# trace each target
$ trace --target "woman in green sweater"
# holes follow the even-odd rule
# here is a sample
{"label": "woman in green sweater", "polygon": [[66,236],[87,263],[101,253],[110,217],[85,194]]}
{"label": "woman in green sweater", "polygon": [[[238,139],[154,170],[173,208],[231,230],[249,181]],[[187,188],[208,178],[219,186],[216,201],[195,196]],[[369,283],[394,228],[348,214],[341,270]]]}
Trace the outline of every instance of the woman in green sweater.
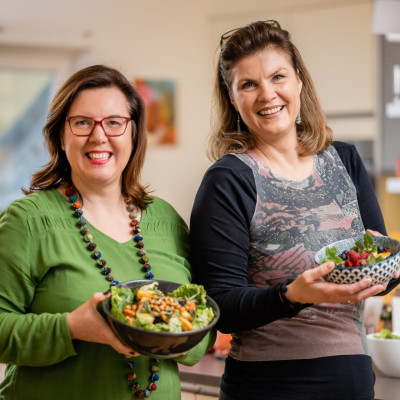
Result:
{"label": "woman in green sweater", "polygon": [[[156,197],[150,197],[139,179],[146,149],[145,110],[142,100],[133,86],[120,72],[105,66],[97,65],[79,71],[70,77],[57,93],[50,107],[43,133],[50,155],[50,161],[42,170],[34,174],[26,196],[14,202],[0,214],[0,362],[7,364],[5,377],[0,386],[0,400],[132,399],[136,396],[169,400],[180,399],[180,385],[177,364],[175,359],[152,360],[137,354],[118,339],[97,310],[99,303],[108,297],[110,285],[124,281],[147,278],[186,283],[191,282],[191,270],[187,258],[187,227],[175,210],[166,202]],[[213,334],[206,336],[200,344],[178,359],[181,364],[191,365],[199,361],[213,342]],[[149,260],[145,270],[133,235],[140,231]],[[131,371],[137,375],[133,382],[125,378]]]}

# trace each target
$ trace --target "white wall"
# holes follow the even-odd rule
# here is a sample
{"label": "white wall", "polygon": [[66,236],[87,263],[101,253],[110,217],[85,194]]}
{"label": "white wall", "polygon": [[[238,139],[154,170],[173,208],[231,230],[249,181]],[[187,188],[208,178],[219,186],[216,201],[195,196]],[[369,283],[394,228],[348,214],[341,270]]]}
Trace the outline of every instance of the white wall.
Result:
{"label": "white wall", "polygon": [[[38,46],[53,48],[60,47],[76,55],[69,66],[74,69],[88,63],[105,63],[120,69],[128,77],[174,79],[177,83],[177,125],[179,140],[176,146],[149,149],[143,175],[144,182],[150,184],[156,194],[171,202],[187,222],[194,196],[203,174],[209,163],[205,155],[205,144],[209,126],[210,92],[214,50],[223,31],[257,19],[281,18],[289,29],[297,30],[300,46],[310,60],[317,78],[317,87],[322,89],[322,99],[333,111],[343,111],[343,91],[352,74],[365,82],[368,94],[362,93],[363,109],[371,107],[373,72],[370,68],[370,52],[366,56],[369,64],[365,68],[359,67],[362,60],[356,65],[358,72],[343,67],[343,59],[332,56],[328,63],[325,53],[330,54],[322,39],[335,34],[334,30],[357,33],[356,39],[369,30],[369,12],[373,0],[280,0],[279,4],[271,0],[203,0],[199,1],[181,0],[68,0],[0,0],[0,46],[28,46],[39,52]],[[336,69],[331,60],[340,67],[340,75],[346,82],[329,80],[329,74]],[[330,66],[328,76],[318,69],[319,54],[322,48],[325,56],[320,59],[323,66]],[[354,37],[349,35],[345,56],[352,58],[351,48],[354,44]],[[333,36],[331,43],[335,51],[346,43],[338,43]],[[92,49],[82,59],[82,49]],[[336,20],[349,13],[352,19]],[[366,39],[368,50],[371,39],[369,35]],[[335,89],[338,85],[341,90],[335,93]],[[353,99],[350,104],[359,104]]]}

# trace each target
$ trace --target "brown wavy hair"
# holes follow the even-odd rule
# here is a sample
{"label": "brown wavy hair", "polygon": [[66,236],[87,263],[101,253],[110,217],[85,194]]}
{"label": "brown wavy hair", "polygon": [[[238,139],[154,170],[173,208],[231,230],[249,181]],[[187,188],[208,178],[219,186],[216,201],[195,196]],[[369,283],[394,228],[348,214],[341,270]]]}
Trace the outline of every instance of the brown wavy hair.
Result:
{"label": "brown wavy hair", "polygon": [[132,152],[128,162],[122,174],[122,185],[121,190],[124,197],[133,197],[136,205],[143,209],[152,201],[146,187],[141,184],[140,177],[144,161],[147,143],[147,135],[145,127],[146,112],[143,100],[132,83],[121,73],[115,69],[104,65],[93,65],[74,73],[57,92],[49,108],[46,123],[42,131],[45,144],[49,152],[50,160],[41,170],[33,174],[29,189],[22,189],[26,195],[37,191],[56,188],[63,183],[72,185],[71,174],[71,168],[62,147],[62,138],[64,134],[65,121],[70,108],[77,95],[82,91],[88,89],[116,87],[126,96],[128,111],[132,120],[131,126]]}
{"label": "brown wavy hair", "polygon": [[296,124],[298,140],[298,150],[300,155],[313,155],[326,149],[332,143],[332,131],[326,124],[326,119],[321,107],[313,82],[298,50],[291,41],[290,35],[287,31],[264,22],[257,21],[237,30],[221,44],[214,76],[211,115],[211,129],[207,151],[209,159],[214,161],[229,153],[243,153],[255,146],[252,137],[244,123],[242,121],[239,132],[237,128],[238,113],[231,103],[230,96],[232,81],[232,69],[238,61],[269,47],[279,48],[287,54],[302,83],[302,89],[300,95],[301,109],[301,124]]}

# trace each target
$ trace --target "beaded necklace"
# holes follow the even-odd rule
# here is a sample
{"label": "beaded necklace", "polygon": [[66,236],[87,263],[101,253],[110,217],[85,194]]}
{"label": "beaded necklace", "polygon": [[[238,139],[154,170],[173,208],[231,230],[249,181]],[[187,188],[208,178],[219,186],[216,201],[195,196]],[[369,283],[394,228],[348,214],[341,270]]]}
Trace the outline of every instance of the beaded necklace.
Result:
{"label": "beaded necklace", "polygon": [[[78,220],[78,226],[80,226],[84,241],[88,243],[87,247],[92,253],[92,258],[96,260],[97,267],[101,269],[101,273],[105,275],[105,279],[110,282],[110,286],[118,285],[119,281],[115,280],[115,275],[111,273],[111,268],[106,266],[107,262],[102,257],[101,252],[97,249],[97,245],[93,240],[93,235],[89,233],[90,229],[86,226],[87,222],[83,216],[83,212],[77,198],[75,189],[71,187],[66,187],[65,194],[69,200],[74,210],[74,215]],[[136,247],[138,248],[139,262],[143,264],[142,268],[145,273],[145,278],[150,280],[154,278],[154,274],[150,272],[151,268],[146,250],[144,249],[143,236],[139,234],[141,231],[139,224],[137,209],[133,202],[131,196],[125,200],[131,221],[130,225],[132,228],[133,239],[136,243]],[[149,385],[147,389],[139,389],[140,385],[136,380],[136,373],[134,372],[135,362],[131,361],[127,362],[126,366],[130,371],[126,377],[129,382],[129,387],[138,398],[146,398],[150,397],[151,393],[157,389],[155,382],[159,381],[158,369],[159,359],[150,359],[150,370]]]}

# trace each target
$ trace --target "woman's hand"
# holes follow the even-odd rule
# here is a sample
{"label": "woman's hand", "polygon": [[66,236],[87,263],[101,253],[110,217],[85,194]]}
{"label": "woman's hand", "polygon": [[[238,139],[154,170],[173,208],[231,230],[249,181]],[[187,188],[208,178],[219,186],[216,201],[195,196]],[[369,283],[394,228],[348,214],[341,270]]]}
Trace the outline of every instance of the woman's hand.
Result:
{"label": "woman's hand", "polygon": [[383,285],[374,285],[369,287],[371,280],[367,278],[353,284],[339,284],[327,282],[321,279],[324,276],[330,272],[334,267],[334,263],[330,261],[314,268],[306,271],[300,275],[291,283],[287,287],[286,297],[290,302],[309,303],[357,303],[362,301],[383,291],[384,289]]}
{"label": "woman's hand", "polygon": [[89,300],[70,313],[67,318],[69,328],[72,339],[77,339],[85,341],[106,344],[114,348],[114,350],[129,357],[140,355],[132,349],[121,342],[117,337],[104,319],[96,309],[100,302],[108,298],[111,294],[95,293]]}

